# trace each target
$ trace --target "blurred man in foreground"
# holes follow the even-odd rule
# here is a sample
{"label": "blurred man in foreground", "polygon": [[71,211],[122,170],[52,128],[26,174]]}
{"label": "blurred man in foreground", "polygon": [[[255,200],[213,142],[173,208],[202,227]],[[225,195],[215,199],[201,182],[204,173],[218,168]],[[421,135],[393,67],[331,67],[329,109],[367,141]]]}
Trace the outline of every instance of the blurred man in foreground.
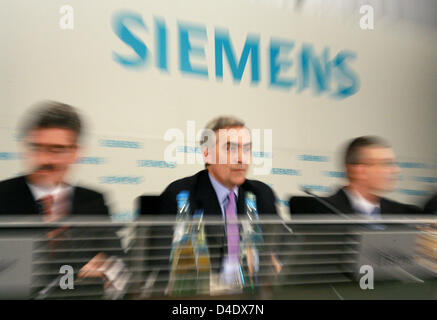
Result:
{"label": "blurred man in foreground", "polygon": [[393,150],[385,141],[378,137],[370,136],[364,136],[353,139],[346,148],[344,160],[348,185],[339,189],[334,195],[325,199],[342,213],[352,213],[363,214],[369,216],[378,216],[381,214],[407,214],[420,213],[420,209],[410,205],[400,203],[383,197],[382,195],[395,189],[399,168],[395,161],[395,156]]}
{"label": "blurred man in foreground", "polygon": [[[25,120],[21,131],[24,150],[22,154],[27,167],[24,175],[0,182],[0,215],[40,215],[44,221],[49,222],[56,221],[70,215],[96,215],[109,218],[108,208],[101,193],[82,187],[72,185],[66,182],[66,176],[72,164],[76,162],[79,152],[79,143],[82,130],[82,122],[75,108],[68,105],[52,101],[48,101],[39,104],[30,112]],[[46,234],[51,258],[58,257],[64,253],[58,250],[60,245],[64,245],[69,241],[58,241],[71,239],[71,231],[67,225],[52,230]],[[108,262],[104,265],[108,267],[103,270],[102,267],[107,260],[107,256],[101,252],[95,255],[79,272],[79,277],[103,277],[106,271],[109,267]]]}
{"label": "blurred man in foreground", "polygon": [[101,193],[85,188],[68,184],[65,179],[71,165],[75,163],[78,157],[79,149],[79,141],[82,130],[81,120],[73,107],[55,102],[47,102],[39,105],[29,115],[24,124],[21,132],[24,150],[23,155],[27,168],[27,174],[0,182],[0,214],[22,214],[26,215],[41,214],[46,221],[51,221],[68,214],[87,214],[108,216],[108,208]]}

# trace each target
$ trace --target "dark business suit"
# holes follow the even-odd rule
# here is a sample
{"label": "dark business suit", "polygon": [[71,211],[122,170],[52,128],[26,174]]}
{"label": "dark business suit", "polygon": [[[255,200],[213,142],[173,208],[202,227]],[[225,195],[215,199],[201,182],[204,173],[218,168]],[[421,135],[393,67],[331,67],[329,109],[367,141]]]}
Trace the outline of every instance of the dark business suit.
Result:
{"label": "dark business suit", "polygon": [[428,200],[424,207],[424,210],[423,210],[425,214],[437,214],[437,195],[435,195],[430,199]]}
{"label": "dark business suit", "polygon": [[[180,191],[185,190],[189,191],[190,195],[190,205],[192,213],[196,210],[203,210],[205,215],[212,216],[222,217],[222,213],[219,201],[208,174],[208,170],[203,170],[194,175],[178,180],[170,184],[160,196],[160,214],[177,214],[177,208],[176,196]],[[275,204],[276,199],[274,193],[270,187],[259,181],[246,179],[246,181],[238,188],[237,209],[238,216],[245,214],[245,192],[250,191],[256,196],[257,208],[259,214],[277,214],[277,210]],[[210,254],[219,253],[219,259],[215,261],[217,266],[221,266],[225,253],[225,244],[226,242],[225,229],[219,226],[208,226],[206,229],[206,234],[213,235],[221,234],[221,236],[207,236],[207,240],[210,248]]]}
{"label": "dark business suit", "polygon": [[[213,215],[222,216],[221,208],[215,191],[212,185],[208,174],[208,170],[203,170],[194,175],[172,182],[164,191],[160,196],[160,214],[176,214],[177,208],[176,196],[180,191],[185,190],[189,191],[190,195],[190,205],[193,212],[198,209],[203,210],[205,215]],[[237,211],[239,215],[245,213],[245,192],[250,191],[256,196],[258,214],[277,214],[277,210],[275,205],[276,199],[273,190],[265,184],[259,181],[246,179],[244,183],[238,188]]]}
{"label": "dark business suit", "polygon": [[[415,206],[401,203],[382,197],[380,200],[380,204],[381,214],[416,214],[421,212],[420,208]],[[341,212],[343,213],[350,214],[356,213],[356,210],[353,208],[351,203],[343,188],[340,188],[336,193],[330,196],[323,199],[331,204]],[[324,212],[332,213],[333,212],[326,207]]]}
{"label": "dark business suit", "polygon": [[[58,242],[56,249],[63,249],[58,251],[48,249],[49,241],[45,242],[40,249],[46,250],[40,255],[46,259],[57,259],[61,261],[64,259],[69,259],[73,256],[84,261],[88,261],[100,252],[105,250],[97,250],[93,248],[114,248],[110,251],[104,252],[108,255],[114,255],[118,257],[124,257],[120,241],[116,233],[119,227],[107,227],[103,228],[85,227],[73,227],[67,229],[60,234],[59,238],[65,240]],[[42,207],[34,198],[24,175],[0,182],[0,215],[37,215],[42,214]],[[108,208],[101,193],[81,187],[74,186],[72,191],[71,208],[69,215],[95,215],[110,218]],[[34,228],[41,239],[45,239],[45,233],[54,229],[52,228]],[[69,263],[76,270],[78,270],[85,264],[82,262]],[[51,263],[51,270],[58,270],[63,263]],[[82,287],[79,284],[77,288],[75,285],[75,292],[79,291],[76,289],[87,291],[86,286]],[[101,285],[96,285],[96,290],[102,290],[96,295],[103,294]],[[92,238],[85,240],[78,240],[79,237],[86,238]],[[18,228],[17,232],[23,231],[23,228]],[[84,252],[83,248],[90,248]],[[81,249],[81,251],[75,251],[75,249]],[[54,293],[60,290],[55,289]],[[25,230],[31,230],[29,227]],[[109,237],[113,239],[106,239]],[[106,238],[105,240],[99,238]]]}
{"label": "dark business suit", "polygon": [[[41,208],[39,204],[34,198],[29,186],[27,185],[25,175],[0,182],[0,214],[13,215],[17,214],[28,215],[38,214],[41,213]],[[103,215],[108,216],[109,213],[102,194],[86,188],[74,186],[71,202],[71,210],[70,214],[87,215]]]}

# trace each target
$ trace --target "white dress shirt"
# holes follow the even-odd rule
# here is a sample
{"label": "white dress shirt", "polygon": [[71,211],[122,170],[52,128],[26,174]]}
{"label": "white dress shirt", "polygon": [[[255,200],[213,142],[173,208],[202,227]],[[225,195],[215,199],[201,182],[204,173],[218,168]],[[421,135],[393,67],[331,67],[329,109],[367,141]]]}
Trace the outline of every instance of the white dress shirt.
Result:
{"label": "white dress shirt", "polygon": [[72,204],[71,198],[72,200],[73,186],[66,184],[60,184],[56,186],[49,186],[51,187],[44,186],[28,183],[28,185],[34,198],[36,201],[40,200],[45,197],[51,195],[54,199],[52,210],[56,215],[61,212],[64,214],[69,212],[71,208]]}
{"label": "white dress shirt", "polygon": [[359,214],[363,214],[367,216],[371,216],[373,217],[380,216],[380,214],[374,214],[375,209],[377,208],[380,213],[380,203],[375,204],[364,198],[359,192],[352,190],[348,190],[344,189],[345,192],[350,201],[352,206]]}
{"label": "white dress shirt", "polygon": [[[211,183],[216,193],[220,206],[222,212],[222,216],[224,220],[225,219],[226,207],[228,203],[228,195],[230,191],[230,189],[229,189],[216,180],[210,173],[208,173]],[[235,194],[236,202],[237,202],[238,196],[238,188],[237,186],[233,188],[233,190]],[[237,203],[236,204],[236,210],[237,208]]]}

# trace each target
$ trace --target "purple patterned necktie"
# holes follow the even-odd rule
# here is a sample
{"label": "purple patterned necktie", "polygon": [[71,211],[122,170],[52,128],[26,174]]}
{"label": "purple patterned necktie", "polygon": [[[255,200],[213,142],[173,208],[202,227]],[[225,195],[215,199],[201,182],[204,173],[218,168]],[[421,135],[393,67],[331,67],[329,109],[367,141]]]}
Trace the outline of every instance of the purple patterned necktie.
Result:
{"label": "purple patterned necktie", "polygon": [[239,262],[240,246],[240,242],[239,227],[238,220],[236,212],[236,198],[235,194],[232,190],[227,196],[228,202],[226,208],[226,227],[228,250],[228,258],[230,262]]}

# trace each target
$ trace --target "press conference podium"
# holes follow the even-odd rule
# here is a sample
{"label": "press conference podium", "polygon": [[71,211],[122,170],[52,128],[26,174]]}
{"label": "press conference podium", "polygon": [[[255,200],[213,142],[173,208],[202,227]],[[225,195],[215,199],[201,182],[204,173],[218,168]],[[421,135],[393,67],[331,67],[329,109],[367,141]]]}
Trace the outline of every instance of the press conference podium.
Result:
{"label": "press conference podium", "polygon": [[[419,298],[436,299],[436,270],[433,266],[434,253],[427,244],[434,235],[432,228],[437,222],[436,217],[424,216],[390,216],[382,220],[374,221],[358,217],[343,217],[334,215],[300,214],[286,221],[275,215],[263,215],[258,222],[262,230],[264,242],[259,258],[260,268],[255,290],[248,290],[242,295],[228,294],[201,296],[210,299],[236,298],[259,299],[335,299],[341,298],[374,299]],[[109,221],[96,217],[76,217],[55,223],[44,223],[34,217],[0,217],[0,287],[1,299],[19,298],[26,299],[104,299],[102,283],[99,279],[75,280],[75,290],[60,290],[56,280],[59,275],[59,266],[65,264],[71,265],[76,273],[99,250],[116,255],[120,254],[116,244],[121,236],[125,250],[123,258],[132,274],[128,287],[121,299],[175,299],[165,293],[171,269],[169,261],[175,218],[169,215],[148,215],[139,217],[134,221]],[[217,273],[220,268],[220,259],[225,249],[223,220],[212,217],[205,217],[205,227],[210,240],[209,249],[212,270]],[[51,261],[47,258],[51,251],[47,249],[47,240],[43,238],[46,230],[68,224],[72,231],[70,242],[76,244],[66,249],[55,250],[59,258]],[[365,264],[374,266],[375,276],[375,290],[362,290],[359,285],[360,267]],[[283,265],[281,273],[275,276],[271,267],[270,252],[274,252]],[[424,241],[425,247],[417,247],[418,239],[425,236]],[[374,229],[371,225],[384,225],[386,229]],[[201,297],[194,295],[186,298],[194,299]]]}

